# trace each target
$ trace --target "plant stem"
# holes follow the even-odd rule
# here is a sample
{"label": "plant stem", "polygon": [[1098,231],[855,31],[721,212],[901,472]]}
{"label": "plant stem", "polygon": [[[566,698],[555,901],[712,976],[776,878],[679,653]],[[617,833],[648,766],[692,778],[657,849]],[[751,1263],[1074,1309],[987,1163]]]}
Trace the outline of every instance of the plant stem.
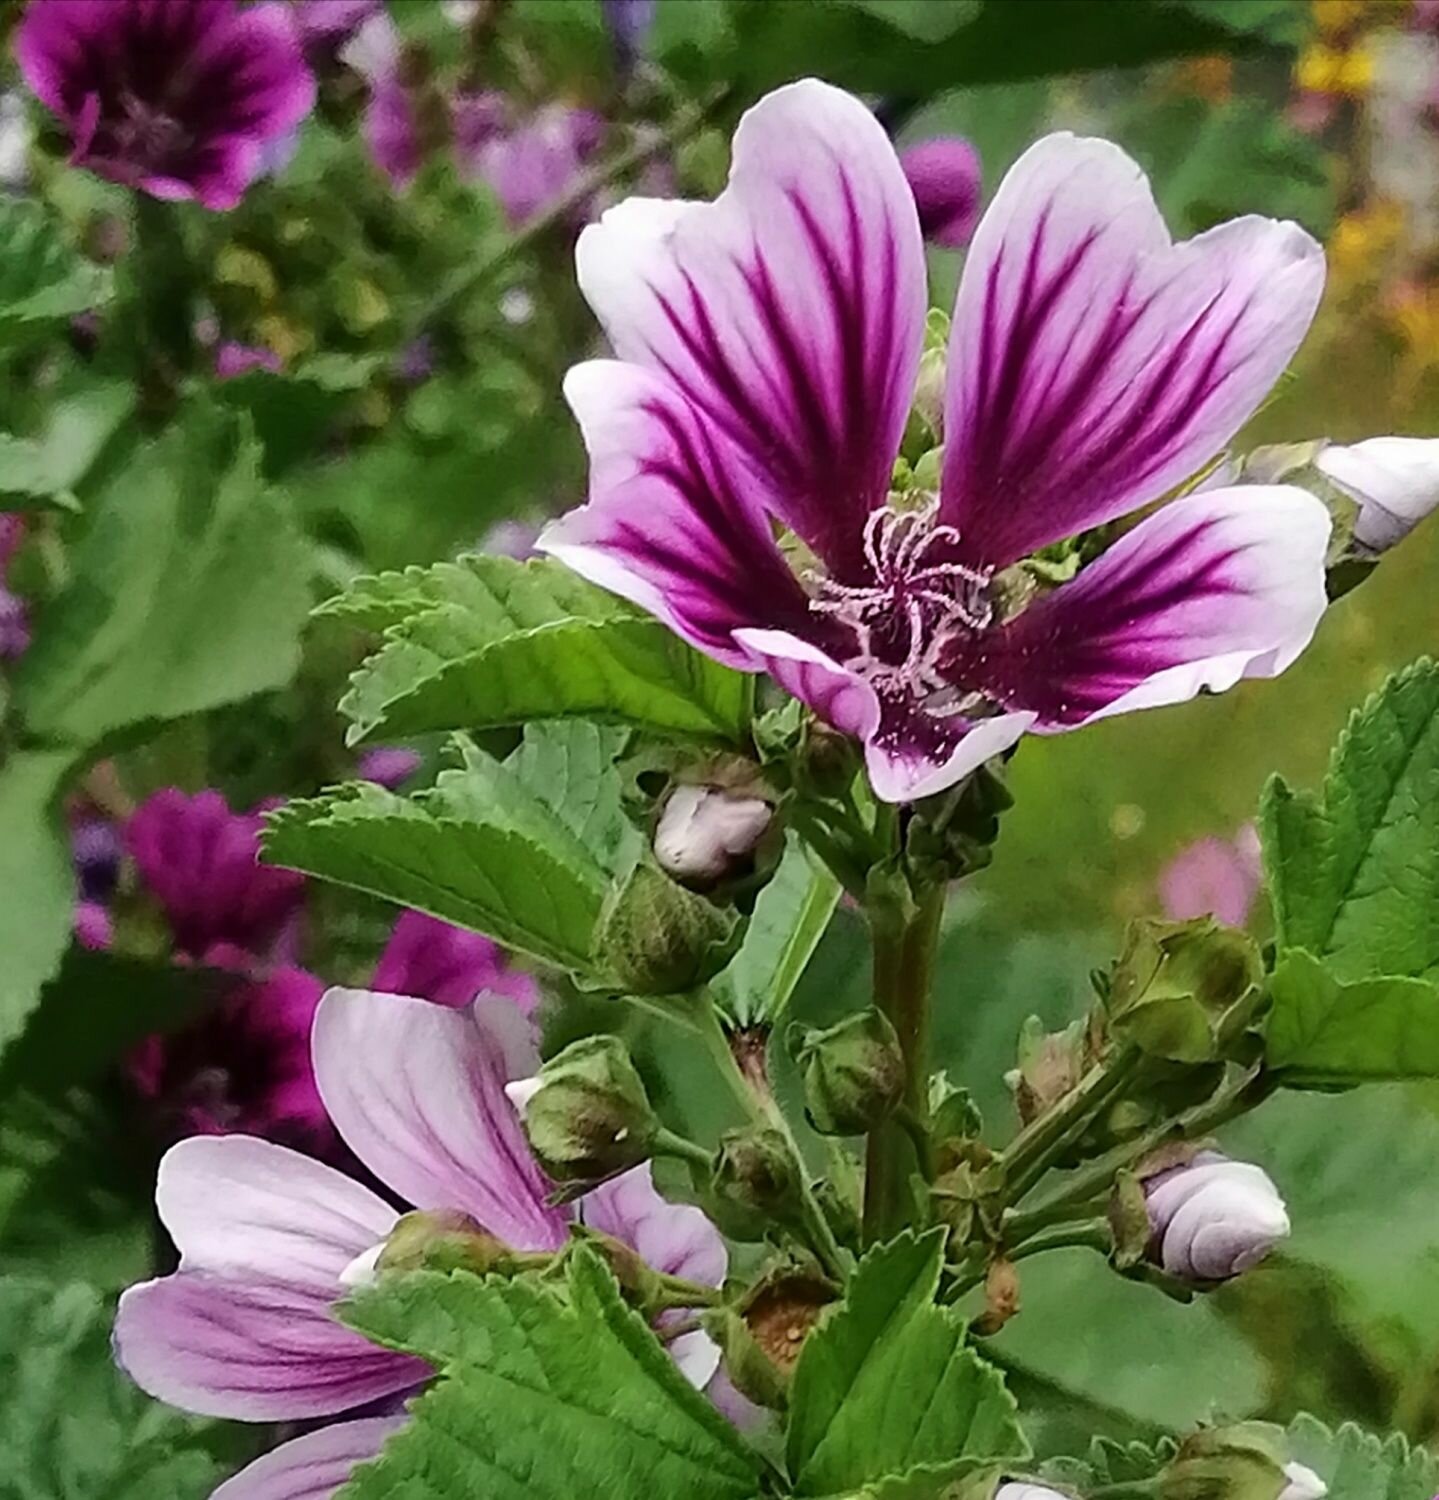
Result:
{"label": "plant stem", "polygon": [[[1005,1258],[1013,1263],[1055,1249],[1087,1247],[1107,1254],[1112,1244],[1112,1233],[1106,1219],[1092,1217],[1072,1224],[1062,1224],[1036,1234],[1024,1243],[1006,1252]],[[955,1302],[984,1281],[987,1267],[983,1258],[972,1256],[956,1269],[954,1279],[942,1294],[940,1300],[947,1304]]]}
{"label": "plant stem", "polygon": [[512,236],[500,250],[478,264],[458,270],[423,308],[419,321],[421,329],[433,323],[469,294],[487,283],[558,225],[572,218],[591,198],[656,157],[670,151],[699,130],[730,96],[731,86],[723,86],[677,112],[664,129],[634,142],[628,149],[577,178],[569,190]]}
{"label": "plant stem", "polygon": [[705,1000],[697,1033],[752,1125],[774,1129],[783,1137],[795,1165],[798,1188],[799,1225],[804,1238],[827,1274],[842,1284],[847,1275],[845,1258],[809,1182],[809,1169],[785,1117],[773,1095],[764,1072],[763,1052],[751,1053],[752,1065],[742,1069],[713,1002]]}
{"label": "plant stem", "polygon": [[914,910],[902,916],[877,910],[872,915],[875,1002],[894,1026],[906,1064],[906,1090],[902,1101],[905,1123],[889,1120],[870,1133],[866,1153],[863,1234],[867,1244],[890,1237],[906,1223],[909,1180],[924,1167],[912,1135],[923,1131],[928,1121],[928,1070],[930,1003],[934,963],[945,899],[944,887],[938,884],[923,894]]}
{"label": "plant stem", "polygon": [[677,1276],[662,1274],[657,1277],[663,1296],[661,1309],[719,1306],[725,1301],[721,1289],[693,1282]]}
{"label": "plant stem", "polygon": [[671,1157],[683,1161],[708,1173],[712,1162],[712,1154],[696,1143],[672,1131],[662,1128],[656,1134],[653,1147],[654,1154]]}
{"label": "plant stem", "polygon": [[1044,1174],[1059,1156],[1079,1139],[1102,1108],[1126,1087],[1143,1060],[1143,1054],[1133,1044],[1122,1047],[1106,1062],[1093,1068],[1067,1096],[1021,1131],[1004,1154],[1006,1169],[1006,1195],[1011,1203],[1019,1201]]}

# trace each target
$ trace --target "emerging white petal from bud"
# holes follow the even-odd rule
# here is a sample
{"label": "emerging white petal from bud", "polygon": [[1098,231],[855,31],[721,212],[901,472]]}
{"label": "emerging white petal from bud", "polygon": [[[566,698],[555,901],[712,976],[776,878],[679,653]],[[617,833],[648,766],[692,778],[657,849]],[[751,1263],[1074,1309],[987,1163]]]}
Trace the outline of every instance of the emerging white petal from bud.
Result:
{"label": "emerging white petal from bud", "polygon": [[1009,1482],[1001,1485],[995,1494],[994,1500],[1068,1500],[1056,1491],[1040,1485],[1024,1482]]}
{"label": "emerging white petal from bud", "polygon": [[1227,1280],[1251,1268],[1290,1233],[1290,1224],[1285,1205],[1269,1176],[1256,1165],[1231,1160],[1216,1152],[1201,1152],[1187,1165],[1168,1169],[1146,1180],[1144,1187],[1153,1236],[1151,1254],[1167,1273],[1186,1280],[1208,1282]]}
{"label": "emerging white petal from bud", "polygon": [[512,1081],[504,1085],[504,1091],[523,1120],[529,1102],[539,1090],[542,1085],[542,1079],[537,1075]]}
{"label": "emerging white petal from bud", "polygon": [[1324,1481],[1312,1470],[1301,1464],[1292,1462],[1284,1466],[1284,1473],[1289,1482],[1277,1500],[1321,1500],[1328,1492],[1328,1488]]}
{"label": "emerging white petal from bud", "polygon": [[1317,468],[1361,507],[1355,526],[1355,537],[1361,544],[1377,552],[1394,545],[1439,504],[1439,439],[1392,436],[1369,439],[1351,446],[1328,445],[1314,459]]}
{"label": "emerging white petal from bud", "polygon": [[768,828],[774,813],[769,803],[759,798],[735,796],[715,786],[683,785],[676,787],[664,805],[652,841],[656,858],[664,872],[682,883],[708,884],[720,881],[752,853]]}
{"label": "emerging white petal from bud", "polygon": [[353,1258],[340,1273],[339,1278],[340,1284],[348,1288],[355,1288],[371,1284],[378,1279],[378,1261],[385,1248],[386,1242],[380,1241]]}

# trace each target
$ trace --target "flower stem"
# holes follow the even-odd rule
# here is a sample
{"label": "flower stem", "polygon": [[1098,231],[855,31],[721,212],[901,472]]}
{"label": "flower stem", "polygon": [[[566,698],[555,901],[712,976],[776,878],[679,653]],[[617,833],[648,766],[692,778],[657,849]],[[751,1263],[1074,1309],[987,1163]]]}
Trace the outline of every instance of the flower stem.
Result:
{"label": "flower stem", "polygon": [[928,1069],[930,1006],[934,963],[944,905],[944,887],[938,884],[923,895],[916,906],[903,915],[878,909],[872,913],[875,1001],[894,1026],[906,1063],[906,1088],[902,1102],[903,1122],[889,1120],[870,1133],[866,1155],[863,1232],[866,1243],[888,1238],[907,1222],[908,1183],[925,1165],[915,1143],[928,1121]]}
{"label": "flower stem", "polygon": [[656,1133],[653,1149],[655,1155],[671,1157],[696,1167],[708,1174],[712,1163],[712,1154],[696,1143],[672,1131],[662,1128]]}
{"label": "flower stem", "polygon": [[[1104,1217],[1091,1217],[1069,1224],[1060,1224],[1036,1234],[1025,1242],[1006,1252],[1005,1259],[1015,1262],[1056,1249],[1086,1247],[1107,1254],[1113,1245],[1112,1231]],[[954,1279],[939,1298],[941,1302],[951,1305],[984,1281],[987,1267],[984,1257],[973,1257],[956,1268]]]}
{"label": "flower stem", "polygon": [[558,225],[572,218],[590,199],[656,157],[666,153],[697,132],[730,96],[732,89],[728,84],[677,111],[665,128],[636,140],[628,149],[577,178],[571,188],[527,224],[490,257],[456,272],[424,307],[419,322],[421,330],[446,314],[463,298],[486,284]]}

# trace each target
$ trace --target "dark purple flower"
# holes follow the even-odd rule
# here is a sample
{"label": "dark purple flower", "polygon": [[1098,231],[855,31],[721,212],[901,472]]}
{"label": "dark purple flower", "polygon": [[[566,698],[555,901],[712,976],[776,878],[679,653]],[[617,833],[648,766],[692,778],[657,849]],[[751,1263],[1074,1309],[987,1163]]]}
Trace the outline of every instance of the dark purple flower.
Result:
{"label": "dark purple flower", "polygon": [[0,584],[0,661],[19,659],[28,649],[31,639],[31,633],[28,608],[24,600]]}
{"label": "dark purple flower", "polygon": [[82,898],[93,901],[107,899],[114,891],[124,850],[123,840],[115,824],[108,819],[90,814],[82,814],[72,818],[70,832],[71,852]]}
{"label": "dark purple flower", "polygon": [[126,844],[143,882],[160,902],[179,949],[197,959],[217,944],[230,944],[258,956],[272,947],[303,901],[304,878],[295,872],[260,865],[257,860],[261,815],[233,813],[219,792],[206,791],[192,797],[172,787],[152,795],[135,813],[125,829]]}
{"label": "dark purple flower", "polygon": [[424,999],[449,1007],[465,1007],[483,993],[506,997],[528,1016],[539,1001],[538,989],[532,975],[511,967],[501,949],[491,939],[413,910],[402,914],[377,965],[372,985],[375,991]]}
{"label": "dark purple flower", "polygon": [[70,131],[74,164],[163,199],[196,199],[211,210],[234,208],[259,169],[265,143],[291,130],[313,107],[315,87],[286,7],[272,2],[241,9],[233,0],[31,0],[17,35],[16,54],[29,86]]}
{"label": "dark purple flower", "polygon": [[601,0],[602,14],[621,73],[628,72],[643,51],[656,14],[656,0]]}
{"label": "dark purple flower", "polygon": [[215,354],[215,377],[220,380],[228,380],[259,369],[276,374],[283,371],[283,362],[278,354],[270,349],[228,341],[219,345]]}
{"label": "dark purple flower", "polygon": [[[1144,517],[1070,582],[1049,588],[1021,565],[1032,554],[1157,502],[1207,465],[1258,407],[1303,340],[1323,290],[1324,252],[1300,226],[1248,215],[1181,244],[1170,239],[1141,169],[1113,144],[1058,133],[1037,143],[1011,168],[977,230],[961,277],[948,354],[939,493],[889,495],[894,462],[915,393],[928,305],[922,237],[914,197],[883,127],[857,99],[813,79],[776,90],[745,115],[734,140],[730,185],[714,204],[628,199],[580,234],[578,280],[618,356],[574,367],[564,385],[590,454],[589,502],[548,529],[539,547],[652,613],[699,649],[741,671],[766,672],[835,728],[862,741],[876,794],[897,803],[943,791],[1030,732],[1049,734],[1283,672],[1308,644],[1324,611],[1329,515],[1315,498],[1289,485],[1197,489]],[[775,526],[792,532],[814,563],[797,574]]]}
{"label": "dark purple flower", "polygon": [[978,221],[982,172],[979,154],[963,137],[949,136],[922,141],[901,151],[900,162],[913,192],[924,237],[943,248],[962,248],[968,243]]}
{"label": "dark purple flower", "polygon": [[569,192],[603,141],[605,120],[594,111],[553,103],[525,116],[518,116],[503,95],[489,92],[462,96],[454,102],[453,121],[456,153],[462,172],[487,184],[495,193],[511,226],[519,227]]}
{"label": "dark purple flower", "polygon": [[325,986],[302,968],[282,967],[266,974],[246,973],[250,955],[222,944],[205,955],[209,966],[237,970],[234,983],[213,1013],[184,1031],[148,1038],[129,1058],[128,1072],[133,1086],[158,1111],[165,1133],[173,1137],[243,1133],[324,1153],[333,1138],[317,1089],[310,1054],[310,1037],[316,1011]]}
{"label": "dark purple flower", "polygon": [[358,774],[362,779],[373,782],[390,790],[396,789],[413,775],[421,763],[421,758],[417,752],[403,747],[378,747],[364,753],[360,758],[357,767]]}

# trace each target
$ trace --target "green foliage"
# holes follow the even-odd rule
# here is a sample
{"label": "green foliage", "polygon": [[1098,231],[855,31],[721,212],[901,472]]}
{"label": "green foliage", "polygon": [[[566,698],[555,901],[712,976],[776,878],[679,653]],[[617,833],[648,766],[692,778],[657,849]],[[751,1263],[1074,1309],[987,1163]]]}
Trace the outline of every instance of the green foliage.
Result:
{"label": "green foliage", "polygon": [[1347,1423],[1332,1431],[1310,1415],[1302,1414],[1288,1428],[1288,1444],[1293,1459],[1313,1469],[1329,1485],[1328,1500],[1430,1500],[1439,1485],[1439,1458],[1419,1448],[1412,1448],[1403,1436],[1396,1433],[1383,1440]]}
{"label": "green foliage", "polygon": [[103,304],[110,294],[110,275],[81,259],[62,237],[53,218],[37,201],[7,193],[0,201],[0,343],[9,343],[31,332]]}
{"label": "green foliage", "polygon": [[828,926],[842,892],[838,880],[797,840],[791,839],[776,871],[759,896],[739,951],[711,986],[717,1002],[740,1028],[775,1023],[782,1014]]}
{"label": "green foliage", "polygon": [[1439,926],[1432,918],[1439,905],[1439,666],[1423,659],[1393,677],[1352,716],[1333,753],[1321,793],[1293,790],[1278,776],[1265,789],[1260,818],[1279,949],[1304,948],[1342,980],[1395,976],[1439,977]]}
{"label": "green foliage", "polygon": [[998,1372],[967,1346],[963,1318],[934,1304],[943,1260],[943,1230],[917,1237],[909,1232],[864,1256],[850,1284],[844,1302],[807,1341],[794,1375],[787,1442],[787,1463],[799,1494],[824,1495],[853,1490],[893,1476],[943,1484],[995,1461],[1025,1457],[1027,1449],[1017,1423],[1015,1406]]}
{"label": "green foliage", "polygon": [[37,1001],[41,984],[56,970],[68,942],[75,894],[68,849],[61,832],[57,798],[73,757],[67,752],[35,752],[13,755],[0,770],[0,893],[0,994],[0,1052],[18,1037]]}
{"label": "green foliage", "polygon": [[90,529],[74,556],[72,579],[46,612],[42,628],[16,675],[15,706],[31,736],[54,742],[86,747],[122,730],[207,709],[285,684],[295,672],[308,597],[304,551],[281,498],[260,484],[258,447],[242,422],[201,404],[150,445],[140,446],[95,498]]}
{"label": "green foliage", "polygon": [[439,730],[493,727],[564,715],[613,720],[673,734],[735,740],[747,724],[748,686],[744,677],[704,657],[663,627],[551,561],[520,563],[503,557],[474,556],[457,563],[364,579],[322,611],[385,630],[384,645],[354,676],[340,707],[351,721],[350,742]]}
{"label": "green foliage", "polygon": [[[511,947],[567,969],[583,970],[611,874],[574,829],[594,823],[607,826],[613,847],[624,841],[618,822],[618,781],[612,772],[555,779],[550,773],[550,757],[534,750],[504,764],[466,744],[462,767],[441,773],[434,788],[407,800],[368,784],[343,786],[313,800],[292,802],[272,815],[264,844],[266,858],[404,904],[485,933]],[[577,740],[598,734],[581,727]]]}
{"label": "green foliage", "polygon": [[0,434],[0,492],[5,510],[45,508],[74,509],[79,504],[73,492],[93,466],[102,449],[134,409],[134,392],[119,382],[101,381],[67,391],[46,418],[37,435],[23,438]]}
{"label": "green foliage", "polygon": [[1439,1076],[1439,990],[1429,981],[1401,976],[1341,982],[1307,952],[1293,949],[1281,958],[1269,984],[1273,1005],[1267,1033],[1266,1062],[1283,1073],[1285,1083],[1329,1085]]}
{"label": "green foliage", "polygon": [[11,1278],[0,1281],[0,1381],[7,1395],[0,1407],[0,1491],[10,1500],[66,1500],[104,1496],[106,1500],[201,1500],[234,1460],[234,1440],[221,1425],[185,1416],[145,1397],[114,1367],[109,1350],[110,1308],[93,1289],[78,1282],[59,1287]]}
{"label": "green foliage", "polygon": [[441,1382],[412,1404],[413,1419],[374,1462],[359,1469],[341,1493],[345,1500],[475,1500],[573,1500],[577,1494],[685,1496],[687,1500],[750,1500],[760,1489],[759,1461],[725,1419],[684,1379],[637,1313],[626,1307],[610,1274],[593,1252],[581,1249],[572,1256],[564,1292],[523,1279],[509,1282],[427,1272],[385,1278],[346,1303],[345,1320],[376,1341],[421,1355],[441,1368]]}

